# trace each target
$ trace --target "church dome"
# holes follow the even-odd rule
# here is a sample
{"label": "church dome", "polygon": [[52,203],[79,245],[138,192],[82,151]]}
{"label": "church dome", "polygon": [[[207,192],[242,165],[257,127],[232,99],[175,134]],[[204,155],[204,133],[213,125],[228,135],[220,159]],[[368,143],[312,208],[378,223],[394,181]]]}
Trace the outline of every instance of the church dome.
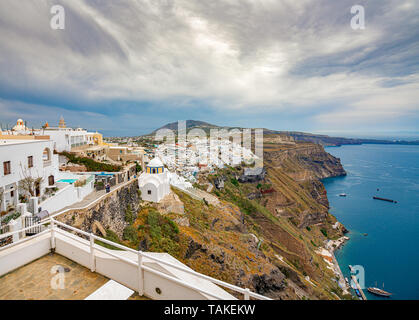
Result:
{"label": "church dome", "polygon": [[148,164],[148,166],[153,167],[162,167],[164,166],[160,159],[159,158],[155,158],[151,160]]}
{"label": "church dome", "polygon": [[16,125],[11,129],[14,131],[23,131],[27,130],[27,127],[25,125],[23,120],[22,119],[18,119]]}
{"label": "church dome", "polygon": [[163,173],[164,171],[164,166],[160,159],[156,157],[148,163],[146,167],[146,171],[147,173],[156,174]]}

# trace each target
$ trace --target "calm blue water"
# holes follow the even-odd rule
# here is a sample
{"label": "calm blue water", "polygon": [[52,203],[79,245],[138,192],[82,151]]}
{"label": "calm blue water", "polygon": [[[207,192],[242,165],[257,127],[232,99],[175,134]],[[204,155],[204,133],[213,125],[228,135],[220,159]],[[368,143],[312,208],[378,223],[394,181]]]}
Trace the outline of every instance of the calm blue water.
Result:
{"label": "calm blue water", "polygon": [[[350,279],[349,265],[362,265],[365,270],[365,285],[382,287],[384,282],[384,289],[393,293],[392,299],[419,299],[419,146],[375,145],[360,145],[325,148],[327,152],[339,158],[348,174],[346,177],[330,178],[323,181],[327,190],[332,214],[351,231],[348,235],[351,239],[343,248],[336,253],[336,257],[345,276]],[[374,195],[399,201],[397,204],[371,199]],[[370,294],[365,291],[368,299],[383,299]],[[343,192],[347,194],[346,198],[337,196]]]}

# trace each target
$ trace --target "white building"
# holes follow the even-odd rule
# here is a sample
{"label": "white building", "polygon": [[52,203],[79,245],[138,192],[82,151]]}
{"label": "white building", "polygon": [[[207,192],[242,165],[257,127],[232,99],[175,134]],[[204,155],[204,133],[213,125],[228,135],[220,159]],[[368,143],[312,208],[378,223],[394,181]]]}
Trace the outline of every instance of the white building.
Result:
{"label": "white building", "polygon": [[57,127],[59,128],[46,128],[39,131],[42,135],[48,135],[54,142],[54,149],[59,152],[67,151],[71,151],[71,148],[82,146],[90,143],[91,135],[85,130],[80,128],[76,129],[68,128],[63,128]]}
{"label": "white building", "polygon": [[19,202],[19,192],[23,192],[21,185],[23,179],[30,177],[40,180],[33,186],[33,196],[42,196],[46,188],[55,184],[55,176],[58,171],[58,155],[53,154],[53,141],[42,139],[25,140],[9,139],[0,140],[0,161],[1,165],[0,180],[0,211],[5,211],[8,207],[12,206],[16,207]]}
{"label": "white building", "polygon": [[139,187],[141,191],[141,195],[143,200],[154,202],[158,202],[164,197],[170,193],[170,187],[168,174],[164,167],[162,163],[159,158],[155,158],[149,162],[146,167],[146,171],[141,174],[139,178]]}
{"label": "white building", "polygon": [[16,124],[12,129],[12,131],[19,133],[26,134],[31,131],[26,127],[26,126],[23,120],[22,119],[18,119]]}

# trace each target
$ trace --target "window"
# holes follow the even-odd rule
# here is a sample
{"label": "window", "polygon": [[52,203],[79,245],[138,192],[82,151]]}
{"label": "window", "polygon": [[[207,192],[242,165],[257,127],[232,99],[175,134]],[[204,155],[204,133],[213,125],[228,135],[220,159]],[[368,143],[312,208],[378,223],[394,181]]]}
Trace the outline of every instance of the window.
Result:
{"label": "window", "polygon": [[33,166],[33,156],[28,156],[28,168],[32,168]]}
{"label": "window", "polygon": [[47,161],[51,160],[51,153],[49,148],[45,148],[43,152],[43,161]]}
{"label": "window", "polygon": [[148,195],[151,195],[151,190],[148,190]]}
{"label": "window", "polygon": [[48,182],[49,186],[53,186],[55,183],[55,179],[53,175],[52,175],[48,177]]}
{"label": "window", "polygon": [[11,174],[11,163],[12,162],[8,161],[3,163],[4,171],[4,175],[7,175]]}

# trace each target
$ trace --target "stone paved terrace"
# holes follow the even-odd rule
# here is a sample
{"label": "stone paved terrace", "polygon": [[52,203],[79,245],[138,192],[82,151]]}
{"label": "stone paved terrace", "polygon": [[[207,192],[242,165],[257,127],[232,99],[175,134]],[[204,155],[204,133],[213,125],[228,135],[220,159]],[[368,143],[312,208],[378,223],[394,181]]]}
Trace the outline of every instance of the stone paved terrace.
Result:
{"label": "stone paved terrace", "polygon": [[[93,273],[88,269],[58,254],[49,254],[43,257],[0,277],[0,300],[83,300],[88,296],[106,283],[109,279],[97,273]],[[51,289],[51,280],[54,276],[51,272],[51,268],[58,265],[69,269],[65,274],[65,289]]]}

